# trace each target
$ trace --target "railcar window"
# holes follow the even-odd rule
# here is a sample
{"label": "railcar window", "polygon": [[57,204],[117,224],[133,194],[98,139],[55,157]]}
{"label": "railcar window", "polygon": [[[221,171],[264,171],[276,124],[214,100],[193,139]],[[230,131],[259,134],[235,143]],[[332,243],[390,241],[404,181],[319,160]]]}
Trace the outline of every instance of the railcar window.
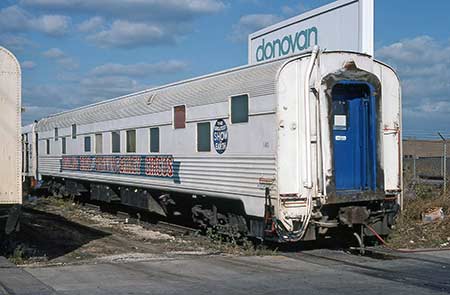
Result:
{"label": "railcar window", "polygon": [[241,95],[237,96],[231,97],[231,123],[241,123],[248,122],[248,116],[249,108],[248,95]]}
{"label": "railcar window", "polygon": [[181,105],[179,106],[175,106],[173,110],[174,124],[174,128],[176,129],[185,128],[186,124],[186,109],[185,105]]}
{"label": "railcar window", "polygon": [[54,131],[54,135],[55,141],[58,141],[58,128],[55,128]]}
{"label": "railcar window", "polygon": [[103,139],[102,134],[96,134],[95,137],[95,150],[96,154],[102,154],[103,150]]}
{"label": "railcar window", "polygon": [[120,132],[116,131],[112,132],[112,153],[120,153]]}
{"label": "railcar window", "polygon": [[72,124],[72,139],[76,139],[77,135],[77,126],[76,124]]}
{"label": "railcar window", "polygon": [[48,138],[46,141],[46,154],[50,154],[50,141]]}
{"label": "railcar window", "polygon": [[202,123],[197,123],[197,151],[200,152],[206,152],[211,151],[211,131],[210,122],[206,122]]}
{"label": "railcar window", "polygon": [[127,153],[135,153],[136,151],[136,130],[128,130],[126,134],[127,134],[126,138],[127,142]]}
{"label": "railcar window", "polygon": [[90,136],[86,136],[85,138],[84,136],[84,151],[87,152],[91,152],[91,138]]}
{"label": "railcar window", "polygon": [[334,120],[333,129],[336,130],[347,130],[348,114],[348,105],[346,101],[342,100],[336,100],[334,101],[333,102],[333,112]]}
{"label": "railcar window", "polygon": [[159,153],[160,151],[160,134],[158,126],[153,128],[150,128],[150,152],[153,153]]}
{"label": "railcar window", "polygon": [[64,137],[62,137],[62,154],[66,154],[67,150],[66,149],[66,138]]}

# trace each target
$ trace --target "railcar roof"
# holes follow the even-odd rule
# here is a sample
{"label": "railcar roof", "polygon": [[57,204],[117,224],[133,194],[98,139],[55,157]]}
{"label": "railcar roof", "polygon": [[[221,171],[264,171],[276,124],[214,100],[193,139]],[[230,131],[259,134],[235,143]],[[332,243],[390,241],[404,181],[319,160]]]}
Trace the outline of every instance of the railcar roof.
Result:
{"label": "railcar roof", "polygon": [[[36,131],[43,131],[51,130],[56,127],[61,128],[77,124],[81,125],[136,116],[168,111],[174,106],[184,104],[189,107],[210,104],[227,101],[231,95],[247,93],[252,97],[274,94],[276,86],[276,75],[281,66],[288,60],[310,55],[310,51],[299,55],[289,57],[275,61],[271,61],[254,65],[246,65],[210,74],[152,88],[92,104],[52,115],[42,119],[37,124]],[[348,53],[366,56],[365,54],[345,51],[328,51],[323,53],[327,54],[334,53]],[[388,67],[388,65],[375,61]]]}
{"label": "railcar roof", "polygon": [[179,104],[186,104],[188,107],[216,103],[228,100],[229,96],[235,94],[247,93],[251,96],[261,96],[275,93],[276,81],[276,74],[286,59],[255,65],[243,66],[165,85],[122,96],[48,116],[37,123],[37,131],[51,130],[56,127],[68,127],[74,124],[87,124],[166,111]]}

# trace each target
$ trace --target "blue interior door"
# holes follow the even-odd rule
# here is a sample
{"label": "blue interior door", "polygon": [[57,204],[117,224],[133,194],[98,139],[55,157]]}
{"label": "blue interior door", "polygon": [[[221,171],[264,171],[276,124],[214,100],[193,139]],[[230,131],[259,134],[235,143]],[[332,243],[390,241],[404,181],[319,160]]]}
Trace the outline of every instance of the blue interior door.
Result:
{"label": "blue interior door", "polygon": [[346,92],[344,87],[344,91],[339,91],[333,98],[333,119],[334,163],[336,190],[341,191],[355,190],[362,191],[370,188],[371,172],[370,153],[372,149],[370,145],[369,102],[368,96],[359,97],[354,93]]}

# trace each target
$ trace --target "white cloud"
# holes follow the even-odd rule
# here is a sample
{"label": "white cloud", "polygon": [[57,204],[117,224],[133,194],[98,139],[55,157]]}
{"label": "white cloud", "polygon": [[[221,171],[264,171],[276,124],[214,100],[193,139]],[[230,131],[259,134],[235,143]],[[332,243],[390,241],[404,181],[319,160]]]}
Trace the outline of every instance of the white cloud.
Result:
{"label": "white cloud", "polygon": [[32,123],[34,120],[38,120],[43,118],[43,116],[44,116],[61,112],[65,110],[66,110],[66,108],[50,106],[38,106],[31,104],[24,104],[23,107],[24,111],[22,114],[22,124],[25,125]]}
{"label": "white cloud", "polygon": [[251,14],[242,16],[237,24],[233,25],[232,30],[231,37],[230,35],[231,40],[236,42],[247,41],[248,35],[260,29],[271,25],[281,20],[281,17],[273,14]]}
{"label": "white cloud", "polygon": [[104,19],[102,17],[96,16],[95,16],[83,22],[78,25],[78,30],[81,32],[86,33],[96,31],[102,28],[104,23]]}
{"label": "white cloud", "polygon": [[217,13],[225,9],[226,5],[220,0],[94,0],[19,0],[20,5],[42,13],[58,13],[85,16],[94,16],[76,25],[79,32],[88,34],[87,40],[99,47],[109,47],[132,48],[144,46],[155,46],[165,44],[172,44],[192,30],[192,22],[202,16]]}
{"label": "white cloud", "polygon": [[78,68],[79,68],[79,64],[72,58],[67,56],[61,49],[57,48],[52,48],[45,51],[41,54],[47,58],[55,60],[57,64],[58,64],[62,67],[67,70],[74,70]]}
{"label": "white cloud", "polygon": [[53,59],[61,58],[65,57],[65,55],[63,51],[61,49],[57,48],[51,48],[44,52],[43,53],[44,56],[48,58],[55,58]]}
{"label": "white cloud", "polygon": [[83,96],[90,97],[94,100],[100,100],[118,96],[130,93],[141,90],[144,88],[137,80],[124,76],[106,76],[104,77],[91,77],[85,78],[80,81],[81,91]]}
{"label": "white cloud", "polygon": [[176,60],[169,60],[169,61],[154,63],[145,63],[131,64],[127,65],[110,63],[99,66],[94,68],[90,73],[91,75],[98,76],[106,76],[121,75],[137,77],[141,77],[154,74],[169,74],[178,72],[183,71],[187,69],[187,65],[185,62]]}
{"label": "white cloud", "polygon": [[21,8],[15,5],[0,9],[0,31],[7,32],[15,32],[28,30],[30,25],[29,20],[30,16]]}
{"label": "white cloud", "polygon": [[163,27],[157,25],[144,23],[136,23],[118,20],[113,22],[110,28],[88,36],[88,40],[100,47],[121,47],[123,48],[136,47],[148,45],[152,45],[173,44],[175,41],[175,36],[166,31]]}
{"label": "white cloud", "polygon": [[282,6],[281,10],[284,15],[291,16],[295,15],[300,14],[310,9],[305,5],[301,3],[300,3],[295,6],[287,6],[289,5]]}
{"label": "white cloud", "polygon": [[23,123],[27,124],[44,117],[53,114],[110,98],[115,97],[148,88],[143,86],[136,80],[122,76],[115,76],[113,77],[86,77],[73,83],[53,84],[29,85],[24,85],[23,94],[23,103],[25,110],[22,116]]}
{"label": "white cloud", "polygon": [[[261,29],[272,25],[282,20],[292,16],[300,14],[308,10],[308,7],[301,3],[291,6],[286,5],[281,6],[281,13],[277,14],[250,14],[241,16],[238,22],[232,26],[232,31],[229,37],[232,41],[237,42],[242,42],[248,40],[248,35],[257,31]],[[246,2],[256,2],[253,4],[264,5],[263,1],[253,0],[240,0]]]}
{"label": "white cloud", "polygon": [[36,63],[32,61],[25,61],[21,63],[21,68],[24,69],[32,69],[36,67]]}
{"label": "white cloud", "polygon": [[28,6],[49,11],[63,11],[93,13],[110,17],[125,19],[134,21],[138,20],[142,21],[155,20],[173,21],[174,20],[188,20],[193,18],[198,15],[215,13],[224,9],[225,5],[222,1],[216,0],[94,0],[20,0],[21,5]]}
{"label": "white cloud", "polygon": [[68,70],[75,70],[79,68],[79,63],[72,58],[68,57],[67,57],[56,60],[58,61],[56,62],[65,69]]}
{"label": "white cloud", "polygon": [[44,33],[51,36],[56,36],[54,37],[65,35],[68,31],[70,24],[70,18],[66,16],[56,15],[45,15],[33,20],[30,22],[31,26]]}
{"label": "white cloud", "polygon": [[23,90],[23,97],[24,105],[32,105],[36,106],[45,107],[69,108],[74,105],[73,98],[74,92],[65,85],[48,85],[44,84],[34,85],[25,84]]}
{"label": "white cloud", "polygon": [[44,15],[37,17],[32,15],[17,5],[13,5],[0,10],[0,32],[13,33],[19,32],[36,31],[55,37],[66,34],[70,25],[70,17],[59,15]]}
{"label": "white cloud", "polygon": [[21,35],[17,33],[11,34],[13,33],[8,33],[4,34],[0,34],[0,43],[5,47],[11,50],[16,51],[23,51],[26,49],[33,48],[37,45],[33,43],[33,42]]}
{"label": "white cloud", "polygon": [[[24,85],[23,99],[26,110],[23,117],[24,124],[48,115],[68,109],[72,109],[81,106],[106,99],[123,95],[149,88],[154,85],[145,84],[143,81],[149,81],[152,77],[175,73],[186,70],[188,66],[186,62],[178,60],[169,60],[152,63],[124,64],[118,64],[108,63],[95,67],[84,76],[80,76],[75,72],[64,71],[63,76],[59,76],[58,83],[33,85]],[[68,57],[63,51],[57,48],[51,48],[43,53],[46,57],[54,60],[59,63]]]}
{"label": "white cloud", "polygon": [[439,42],[428,36],[417,36],[419,37],[404,40],[382,47],[376,51],[377,58],[393,66],[397,71],[402,82],[404,119],[407,129],[420,129],[444,126],[447,130],[450,122],[448,116],[450,112],[450,42]]}

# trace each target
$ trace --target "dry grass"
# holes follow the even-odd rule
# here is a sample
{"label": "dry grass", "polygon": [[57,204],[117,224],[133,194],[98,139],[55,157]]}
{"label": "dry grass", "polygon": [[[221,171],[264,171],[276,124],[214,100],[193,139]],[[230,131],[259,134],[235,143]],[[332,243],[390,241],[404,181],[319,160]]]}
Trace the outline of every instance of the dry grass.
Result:
{"label": "dry grass", "polygon": [[[437,247],[441,248],[450,246],[450,194],[443,194],[438,190],[425,185],[418,184],[413,188],[416,196],[415,198],[406,198],[404,204],[404,209],[401,215],[398,219],[394,230],[389,238],[388,243],[394,247],[399,248],[433,248]],[[431,208],[437,207],[442,207],[445,215],[445,219],[434,223],[423,223],[421,214]]]}

